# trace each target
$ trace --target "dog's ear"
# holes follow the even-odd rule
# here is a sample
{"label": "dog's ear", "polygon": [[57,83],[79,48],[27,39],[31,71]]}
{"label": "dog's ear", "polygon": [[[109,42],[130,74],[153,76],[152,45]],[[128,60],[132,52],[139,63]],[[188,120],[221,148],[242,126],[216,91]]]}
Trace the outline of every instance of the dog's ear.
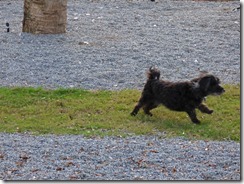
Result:
{"label": "dog's ear", "polygon": [[199,87],[204,91],[207,92],[210,85],[211,79],[211,77],[210,76],[206,76],[202,78],[201,78],[198,83],[199,83]]}

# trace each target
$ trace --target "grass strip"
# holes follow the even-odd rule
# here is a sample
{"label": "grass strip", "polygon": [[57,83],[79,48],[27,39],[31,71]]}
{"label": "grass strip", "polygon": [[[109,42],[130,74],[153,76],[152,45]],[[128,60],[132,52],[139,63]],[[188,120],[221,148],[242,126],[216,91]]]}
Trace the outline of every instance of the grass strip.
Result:
{"label": "grass strip", "polygon": [[186,113],[171,111],[162,106],[153,110],[152,109],[153,117],[147,117],[141,110],[135,118],[129,115],[140,96],[141,92],[138,90],[129,90],[113,91],[101,90],[93,91],[78,89],[66,89],[48,90],[40,88],[10,88],[0,87],[0,132],[6,132],[10,133],[21,132],[29,132],[36,135],[43,134],[56,134],[60,135],[67,134],[82,134],[86,136],[105,136],[109,135],[120,136],[125,136],[129,134],[142,135],[152,135],[161,132],[165,132],[167,137],[182,136],[192,139],[217,140],[229,140],[240,141],[240,85],[224,85],[226,92],[220,96],[208,96],[206,104],[215,111],[212,115],[204,114],[197,110],[197,115],[201,122],[200,126],[192,123]]}

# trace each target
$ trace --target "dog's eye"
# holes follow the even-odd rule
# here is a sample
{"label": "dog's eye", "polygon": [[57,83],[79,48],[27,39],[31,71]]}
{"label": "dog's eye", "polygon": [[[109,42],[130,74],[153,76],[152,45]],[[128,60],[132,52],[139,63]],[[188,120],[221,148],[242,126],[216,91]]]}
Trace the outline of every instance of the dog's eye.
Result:
{"label": "dog's eye", "polygon": [[215,85],[219,85],[220,83],[219,79],[218,81],[215,81],[211,84]]}
{"label": "dog's eye", "polygon": [[213,85],[213,86],[218,84],[217,81],[213,81],[212,80],[211,85]]}

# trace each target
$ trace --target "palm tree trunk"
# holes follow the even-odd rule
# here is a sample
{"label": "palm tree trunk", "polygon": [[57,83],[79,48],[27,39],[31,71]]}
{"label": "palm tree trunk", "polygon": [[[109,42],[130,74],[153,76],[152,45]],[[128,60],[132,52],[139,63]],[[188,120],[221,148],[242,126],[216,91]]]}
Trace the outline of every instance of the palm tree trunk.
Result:
{"label": "palm tree trunk", "polygon": [[31,33],[36,34],[51,34],[64,33],[66,32],[67,14],[67,0],[25,0],[24,3],[24,15],[22,31]]}

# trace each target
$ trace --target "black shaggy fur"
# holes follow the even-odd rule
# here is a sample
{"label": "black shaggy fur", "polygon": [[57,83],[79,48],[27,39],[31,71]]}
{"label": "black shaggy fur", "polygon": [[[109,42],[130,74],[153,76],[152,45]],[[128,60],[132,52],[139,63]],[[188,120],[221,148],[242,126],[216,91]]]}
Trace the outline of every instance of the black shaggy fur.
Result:
{"label": "black shaggy fur", "polygon": [[147,82],[144,87],[140,100],[131,113],[134,117],[137,114],[141,107],[143,107],[144,112],[149,115],[152,116],[151,110],[155,108],[159,105],[162,104],[168,108],[172,110],[179,111],[184,111],[188,114],[190,118],[193,123],[199,124],[201,122],[197,118],[195,109],[198,108],[202,113],[212,114],[214,110],[211,110],[205,105],[203,103],[204,98],[209,95],[219,95],[224,92],[224,88],[220,86],[220,80],[213,75],[209,74],[202,74],[201,76],[190,81],[182,82],[172,82],[161,80],[159,79],[160,75],[160,71],[157,69],[151,67],[148,72],[147,76],[148,78]]}

